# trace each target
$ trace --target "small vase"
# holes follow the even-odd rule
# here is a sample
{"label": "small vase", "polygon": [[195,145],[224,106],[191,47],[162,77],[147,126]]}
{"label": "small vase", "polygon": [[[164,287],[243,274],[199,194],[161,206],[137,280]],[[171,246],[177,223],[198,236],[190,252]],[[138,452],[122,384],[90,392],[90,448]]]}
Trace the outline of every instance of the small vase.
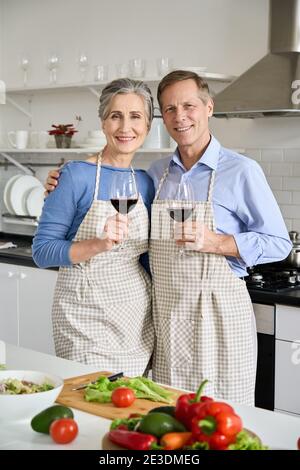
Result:
{"label": "small vase", "polygon": [[58,148],[70,148],[72,136],[69,136],[62,134],[58,135],[55,135],[55,140],[57,149]]}

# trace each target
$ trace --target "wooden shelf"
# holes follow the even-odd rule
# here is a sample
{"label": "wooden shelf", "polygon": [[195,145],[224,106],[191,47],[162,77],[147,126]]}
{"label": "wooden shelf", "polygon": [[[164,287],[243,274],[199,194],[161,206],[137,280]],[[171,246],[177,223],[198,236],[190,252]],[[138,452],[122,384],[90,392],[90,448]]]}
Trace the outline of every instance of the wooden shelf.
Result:
{"label": "wooden shelf", "polygon": [[[20,149],[0,149],[0,153],[20,154],[39,153],[53,153],[57,154],[68,153],[70,154],[75,153],[80,153],[84,154],[94,152],[99,152],[100,148],[96,148],[90,147],[92,148],[74,148],[64,149],[50,148],[36,149],[32,148],[32,149],[28,148],[20,150]],[[170,154],[175,150],[170,148],[150,149],[145,149],[141,148],[135,153],[166,153]]]}
{"label": "wooden shelf", "polygon": [[[38,93],[67,91],[71,92],[78,91],[83,91],[91,89],[100,89],[104,87],[108,82],[103,82],[97,81],[99,82],[69,83],[52,85],[40,85],[24,87],[12,87],[6,89],[6,93],[11,94],[22,94],[24,95]],[[216,73],[203,72],[201,75],[204,78],[210,81],[231,82],[236,78],[235,76]],[[160,77],[146,77],[142,80],[151,85],[156,85],[160,81]]]}

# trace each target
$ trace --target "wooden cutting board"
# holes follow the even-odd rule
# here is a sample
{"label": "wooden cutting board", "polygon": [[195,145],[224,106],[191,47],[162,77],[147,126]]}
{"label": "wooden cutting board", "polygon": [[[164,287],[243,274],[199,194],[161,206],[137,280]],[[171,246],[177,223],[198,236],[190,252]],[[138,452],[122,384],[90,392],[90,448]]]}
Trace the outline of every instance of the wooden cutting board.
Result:
{"label": "wooden cutting board", "polygon": [[[56,401],[60,404],[96,415],[113,420],[119,418],[126,418],[132,413],[136,413],[147,414],[152,409],[161,406],[166,406],[166,403],[156,402],[144,399],[136,399],[134,403],[129,407],[125,408],[117,408],[113,403],[106,403],[88,402],[84,400],[84,390],[73,391],[72,388],[76,388],[82,384],[96,380],[101,375],[109,376],[113,374],[110,372],[99,372],[80,376],[71,378],[65,380],[63,389]],[[174,392],[174,405],[176,400],[183,392],[165,387],[163,387]]]}

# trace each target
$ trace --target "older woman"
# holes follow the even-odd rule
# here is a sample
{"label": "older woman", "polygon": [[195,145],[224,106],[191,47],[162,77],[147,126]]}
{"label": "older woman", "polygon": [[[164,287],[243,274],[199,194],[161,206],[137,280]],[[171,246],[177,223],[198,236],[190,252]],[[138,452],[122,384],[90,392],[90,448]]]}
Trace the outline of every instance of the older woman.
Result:
{"label": "older woman", "polygon": [[[143,143],[150,128],[153,115],[153,99],[147,84],[129,79],[118,79],[107,85],[101,94],[99,112],[107,144],[101,153],[83,161],[71,161],[63,167],[57,189],[46,199],[39,225],[33,241],[33,258],[40,267],[60,266],[52,310],[55,348],[58,356],[94,365],[103,370],[122,371],[129,375],[144,374],[151,357],[154,341],[154,333],[151,314],[151,293],[150,280],[141,256],[148,250],[149,218],[148,214],[154,194],[152,179],[142,170],[132,170],[131,163],[135,153]],[[137,203],[128,215],[119,214],[110,201],[111,197],[110,188],[126,174],[132,175],[133,185],[140,189]]]}

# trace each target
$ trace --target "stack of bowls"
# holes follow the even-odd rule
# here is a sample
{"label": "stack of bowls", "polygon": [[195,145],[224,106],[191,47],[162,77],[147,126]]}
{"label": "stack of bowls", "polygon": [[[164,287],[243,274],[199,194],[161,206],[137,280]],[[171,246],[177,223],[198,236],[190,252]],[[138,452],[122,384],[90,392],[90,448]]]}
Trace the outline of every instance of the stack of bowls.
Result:
{"label": "stack of bowls", "polygon": [[106,139],[104,134],[103,131],[99,130],[88,131],[88,136],[85,141],[81,144],[80,145],[81,148],[103,148],[106,144]]}

